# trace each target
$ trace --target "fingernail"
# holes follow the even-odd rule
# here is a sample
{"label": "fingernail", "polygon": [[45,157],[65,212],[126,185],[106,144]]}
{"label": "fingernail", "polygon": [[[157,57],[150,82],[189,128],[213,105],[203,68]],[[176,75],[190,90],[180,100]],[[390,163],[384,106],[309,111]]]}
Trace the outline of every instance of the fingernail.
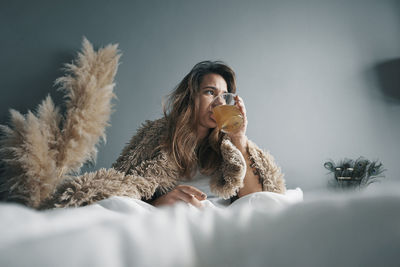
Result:
{"label": "fingernail", "polygon": [[207,195],[205,194],[200,195],[204,198],[207,198]]}

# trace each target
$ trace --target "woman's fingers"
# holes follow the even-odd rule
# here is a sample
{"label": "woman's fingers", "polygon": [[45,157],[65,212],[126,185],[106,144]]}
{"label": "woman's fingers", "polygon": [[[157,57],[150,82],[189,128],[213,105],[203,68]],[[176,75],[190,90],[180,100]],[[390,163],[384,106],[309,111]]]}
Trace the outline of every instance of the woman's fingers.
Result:
{"label": "woman's fingers", "polygon": [[247,125],[247,117],[246,113],[247,113],[244,103],[243,99],[240,96],[236,95],[235,98],[235,103],[236,105],[239,109],[243,116],[244,122],[244,127],[243,125],[244,129],[245,129]]}
{"label": "woman's fingers", "polygon": [[203,207],[202,206],[202,204],[200,202],[194,195],[185,193],[184,191],[179,190],[179,193],[177,195],[178,199],[179,199],[187,203],[191,204],[196,207],[199,208]]}
{"label": "woman's fingers", "polygon": [[236,98],[236,103],[239,108],[244,115],[246,114],[246,111],[245,106],[243,100],[240,96],[237,95]]}
{"label": "woman's fingers", "polygon": [[247,119],[246,116],[246,110],[243,99],[239,96],[237,94],[235,101],[237,106],[245,119],[245,120]]}
{"label": "woman's fingers", "polygon": [[195,196],[198,200],[205,200],[207,197],[205,193],[196,188],[192,186],[186,185],[180,185],[176,187],[176,188],[182,191],[187,194]]}
{"label": "woman's fingers", "polygon": [[162,196],[153,201],[152,203],[154,206],[171,205],[175,204],[176,202],[183,201],[187,203],[191,204],[196,207],[200,208],[202,207],[201,200],[205,200],[207,198],[206,194],[201,191],[198,189],[192,186],[186,185],[178,185],[173,190]]}

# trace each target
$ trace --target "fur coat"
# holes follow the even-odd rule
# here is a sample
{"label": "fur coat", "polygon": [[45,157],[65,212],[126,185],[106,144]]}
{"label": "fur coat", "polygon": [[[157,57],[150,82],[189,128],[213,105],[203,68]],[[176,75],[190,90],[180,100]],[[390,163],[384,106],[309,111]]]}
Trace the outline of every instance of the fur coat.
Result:
{"label": "fur coat", "polygon": [[[166,152],[157,148],[166,129],[166,122],[164,118],[153,121],[147,121],[132,138],[111,168],[107,170],[103,169],[93,173],[89,173],[66,181],[60,186],[52,197],[43,203],[42,208],[77,206],[83,206],[114,195],[127,196],[144,200],[151,200],[168,192],[173,189],[181,179],[177,167]],[[246,171],[246,162],[241,152],[236,148],[228,137],[224,136],[221,145],[222,162],[220,167],[210,177],[210,191],[225,199],[234,197],[242,186]],[[273,157],[268,153],[263,151],[252,142],[248,140],[248,150],[250,166],[259,177],[264,191],[284,193],[286,189],[284,179],[279,167],[275,163]]]}

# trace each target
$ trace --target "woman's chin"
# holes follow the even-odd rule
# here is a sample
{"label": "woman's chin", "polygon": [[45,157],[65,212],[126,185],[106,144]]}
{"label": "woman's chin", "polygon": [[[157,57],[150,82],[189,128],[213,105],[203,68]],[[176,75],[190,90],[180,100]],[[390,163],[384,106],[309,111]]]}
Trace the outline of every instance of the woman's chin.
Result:
{"label": "woman's chin", "polygon": [[212,120],[209,124],[209,128],[213,129],[217,127],[217,123],[213,121]]}
{"label": "woman's chin", "polygon": [[212,126],[209,128],[213,128],[217,127],[217,124],[215,120],[211,117],[210,117],[208,121],[209,126]]}

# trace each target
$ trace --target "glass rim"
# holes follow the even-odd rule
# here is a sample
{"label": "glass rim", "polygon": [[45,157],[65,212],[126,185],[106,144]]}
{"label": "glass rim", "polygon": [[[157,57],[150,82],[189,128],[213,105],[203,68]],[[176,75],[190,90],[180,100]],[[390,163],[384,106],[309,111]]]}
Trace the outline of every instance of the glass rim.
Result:
{"label": "glass rim", "polygon": [[238,95],[236,93],[226,92],[224,93],[223,93],[214,97],[213,100],[213,102],[216,98],[226,95],[233,95],[231,96],[235,97]]}
{"label": "glass rim", "polygon": [[[236,101],[235,100],[235,96],[236,98],[237,94],[229,92],[224,92],[226,93],[223,93],[214,97],[211,102],[213,104],[218,99],[222,97],[222,98],[225,96],[231,96],[230,100],[228,102],[224,97],[225,102],[225,104],[219,104],[222,105],[235,105]],[[219,106],[220,105],[217,105],[213,107]]]}

